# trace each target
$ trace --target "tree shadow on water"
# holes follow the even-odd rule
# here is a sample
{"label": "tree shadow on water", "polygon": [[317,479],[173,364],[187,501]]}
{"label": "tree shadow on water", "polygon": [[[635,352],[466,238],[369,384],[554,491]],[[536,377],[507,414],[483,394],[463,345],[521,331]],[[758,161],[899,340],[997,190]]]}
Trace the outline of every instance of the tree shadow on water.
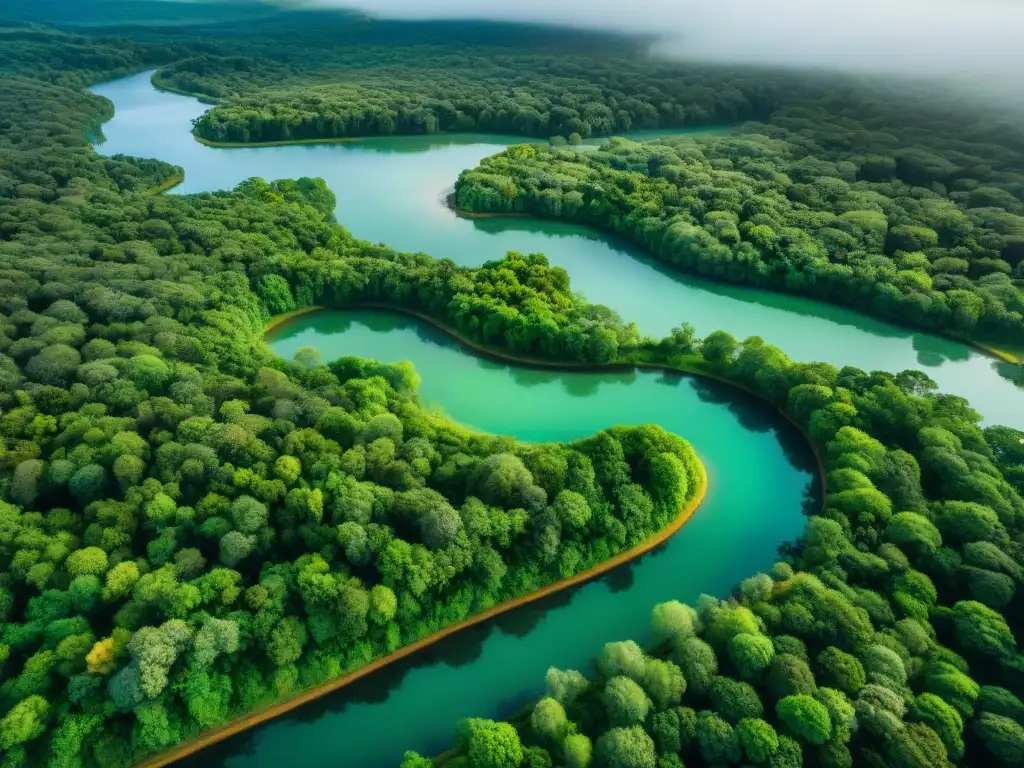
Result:
{"label": "tree shadow on water", "polygon": [[1024,365],[1013,364],[1000,361],[992,364],[999,376],[1011,382],[1019,388],[1024,388]]}
{"label": "tree shadow on water", "polygon": [[435,347],[460,353],[464,351],[459,343],[446,334],[426,323],[414,318],[403,318],[403,323],[400,327],[396,326],[395,330],[408,330],[414,333],[418,341],[430,347]]}
{"label": "tree shadow on water", "polygon": [[332,313],[332,322],[335,315],[340,318],[334,322],[341,328],[343,322],[346,330],[354,324],[358,324],[375,333],[387,333],[395,331],[410,330],[419,331],[419,324],[407,317],[397,313],[379,309],[363,309],[339,310]]}
{"label": "tree shadow on water", "polygon": [[530,634],[551,611],[569,605],[573,598],[575,590],[571,588],[555,593],[541,600],[524,605],[514,610],[496,617],[490,624],[496,627],[504,634],[518,638],[523,638]]}
{"label": "tree shadow on water", "polygon": [[237,734],[221,742],[205,747],[197,753],[173,763],[177,768],[221,768],[226,765],[229,759],[245,758],[246,763],[253,763],[257,755],[256,732],[260,729],[254,728]]}
{"label": "tree shadow on water", "polygon": [[595,373],[585,372],[566,373],[561,380],[565,391],[571,398],[584,398],[594,396],[604,384],[622,384],[629,385],[637,379],[637,374],[635,370],[628,371]]}
{"label": "tree shadow on water", "polygon": [[820,514],[823,508],[825,497],[824,488],[819,476],[815,473],[815,479],[805,488],[803,497],[801,503],[802,512],[807,517]]}
{"label": "tree shadow on water", "polygon": [[972,354],[970,348],[966,344],[930,334],[916,333],[911,336],[912,349],[917,353],[917,361],[920,366],[933,367],[939,366],[946,362],[960,362],[968,360]]}
{"label": "tree shadow on water", "polygon": [[776,430],[776,436],[787,460],[795,469],[812,474],[815,478],[815,484],[820,485],[818,461],[807,438],[791,423],[780,416]]}
{"label": "tree shadow on water", "polygon": [[613,594],[625,592],[631,589],[635,581],[634,564],[638,561],[634,560],[630,561],[612,570],[606,574],[602,580]]}
{"label": "tree shadow on water", "polygon": [[[226,765],[229,759],[243,759],[248,763],[255,760],[259,751],[259,737],[264,729],[287,724],[313,724],[327,717],[337,717],[351,705],[366,704],[370,705],[385,704],[401,686],[410,672],[440,665],[456,668],[468,666],[479,661],[483,655],[484,645],[495,630],[516,638],[526,637],[553,610],[569,604],[582,584],[556,593],[536,602],[525,605],[478,625],[464,629],[405,658],[392,663],[334,692],[307,703],[280,717],[206,748],[199,753],[176,763],[183,768],[212,768]],[[501,718],[510,715],[537,694],[536,685],[504,696],[496,704]],[[631,584],[631,569],[621,568],[616,572],[623,572]],[[622,589],[630,586],[623,582]]]}
{"label": "tree shadow on water", "polygon": [[562,372],[554,370],[499,363],[492,364],[508,372],[512,379],[517,385],[524,388],[557,383],[566,375]]}
{"label": "tree shadow on water", "polygon": [[[349,706],[362,704],[373,705],[385,704],[402,685],[407,675],[417,669],[444,665],[456,668],[472,664],[481,658],[484,644],[497,622],[487,622],[463,630],[408,657],[391,663],[340,689],[305,704],[286,714],[204,749],[199,753],[176,763],[184,768],[211,768],[215,766],[224,766],[229,759],[245,758],[247,763],[258,755],[259,748],[258,741],[262,731],[279,725],[316,723],[326,718],[341,715]],[[522,633],[527,633],[532,627],[523,626]],[[532,623],[542,618],[542,611]]]}
{"label": "tree shadow on water", "polygon": [[769,432],[777,426],[779,419],[771,408],[755,397],[729,385],[701,377],[692,377],[690,381],[693,389],[702,402],[725,406],[730,413],[734,415],[745,430],[761,434]]}
{"label": "tree shadow on water", "polygon": [[724,405],[744,429],[760,434],[773,433],[790,465],[803,472],[817,474],[817,461],[806,437],[787,419],[779,412],[756,396],[720,382],[699,377],[691,377],[691,383],[699,399],[703,402]]}
{"label": "tree shadow on water", "polygon": [[471,222],[474,229],[488,235],[501,235],[509,233],[521,233],[549,238],[574,238],[595,242],[601,242],[609,239],[596,230],[580,225],[532,216],[471,216],[466,219]]}

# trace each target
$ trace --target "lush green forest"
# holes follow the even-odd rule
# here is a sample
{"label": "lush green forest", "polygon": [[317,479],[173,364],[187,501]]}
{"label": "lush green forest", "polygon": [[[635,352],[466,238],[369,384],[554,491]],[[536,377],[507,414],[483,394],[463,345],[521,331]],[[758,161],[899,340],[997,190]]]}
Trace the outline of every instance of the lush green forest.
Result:
{"label": "lush green forest", "polygon": [[[624,641],[604,648],[593,675],[552,669],[544,698],[513,724],[471,719],[459,725],[452,768],[678,768],[684,764],[848,767],[1024,766],[1024,658],[1020,651],[1024,570],[1024,432],[981,423],[967,401],[940,393],[919,371],[891,374],[796,361],[760,340],[713,333],[701,341],[685,323],[664,340],[642,338],[633,325],[574,294],[567,274],[538,255],[512,254],[474,269],[358,241],[330,219],[334,198],[321,180],[248,181],[233,191],[182,197],[152,195],[180,171],[159,161],[98,157],[87,145],[112,106],[80,89],[93,80],[185,60],[170,72],[187,72],[206,51],[201,41],[150,27],[125,36],[82,36],[24,25],[0,29],[0,552],[0,745],[5,766],[125,766],[249,709],[330,678],[483,608],[599,562],[662,526],[694,489],[696,464],[687,443],[654,427],[610,430],[572,445],[526,445],[461,429],[419,406],[413,369],[352,358],[323,362],[313,349],[282,362],[261,340],[269,316],[306,305],[375,303],[418,311],[493,349],[558,361],[639,362],[716,375],[753,391],[803,425],[827,468],[827,501],[769,574],[751,575],[727,601],[705,596],[692,608],[672,602],[653,608],[654,647]],[[1020,144],[999,125],[921,117],[892,126],[891,112],[839,95],[826,103],[774,105],[771,120],[722,139],[613,145],[593,155],[515,148],[459,180],[458,202],[478,210],[527,211],[587,221],[632,236],[671,262],[712,276],[806,292],[854,286],[875,311],[932,328],[1019,339]],[[208,82],[234,86],[218,53]],[[594,56],[593,41],[582,39],[571,56]],[[253,23],[233,30],[240,51]],[[621,92],[655,95],[624,79]],[[264,70],[240,63],[238,80]],[[409,753],[404,768],[430,764]]]}
{"label": "lush green forest", "polygon": [[1005,143],[991,143],[994,127],[961,121],[959,138],[942,113],[914,112],[899,136],[889,132],[872,103],[837,101],[837,105],[810,101],[782,108],[768,124],[749,122],[730,136],[680,137],[640,143],[617,139],[598,150],[586,153],[524,145],[509,149],[460,176],[454,200],[461,209],[480,212],[521,212],[581,222],[628,237],[674,268],[719,280],[797,293],[856,308],[903,324],[1015,345],[1024,341],[1024,299],[1019,289],[1024,255],[1024,159],[1018,137],[1007,131]]}
{"label": "lush green forest", "polygon": [[[762,765],[778,768],[1018,766],[1024,759],[1024,656],[1020,652],[1022,563],[1024,432],[996,426],[980,429],[978,416],[962,398],[939,394],[927,376],[911,370],[897,375],[790,361],[783,352],[755,337],[740,342],[722,331],[697,340],[690,326],[682,326],[666,339],[620,350],[621,358],[711,373],[753,390],[804,426],[825,463],[828,493],[824,508],[810,518],[801,539],[785,549],[770,573],[751,575],[727,601],[703,595],[693,608],[675,601],[653,607],[651,622],[656,645],[646,649],[627,639],[604,646],[591,679],[577,670],[548,670],[545,696],[511,724],[470,718],[457,726],[458,749],[442,763],[448,768],[508,768],[562,765],[572,768],[678,768],[684,765]],[[433,764],[410,751],[402,768],[426,768]]]}
{"label": "lush green forest", "polygon": [[[8,28],[0,54],[0,70],[66,84],[95,77],[97,71],[125,72],[156,65],[155,84],[222,103],[197,120],[195,134],[210,141],[253,142],[468,130],[575,140],[643,128],[739,123],[732,135],[614,145],[587,155],[515,149],[459,179],[456,203],[470,212],[525,212],[583,222],[627,236],[673,266],[715,279],[797,293],[850,306],[896,322],[1018,348],[1024,343],[1019,265],[1024,257],[1024,146],[1016,118],[998,108],[972,101],[964,94],[862,79],[692,66],[653,61],[637,54],[642,40],[511,26],[489,24],[376,22],[350,14],[285,14],[240,25],[207,23],[203,35],[166,27],[104,28],[102,37],[72,36],[32,27]],[[130,28],[132,39],[107,35]]]}
{"label": "lush green forest", "polygon": [[[813,296],[914,326],[1015,347],[1024,344],[1018,265],[1024,257],[1024,143],[1013,115],[962,94],[871,80],[672,64],[638,56],[638,40],[513,27],[503,37],[489,24],[372,22],[349,14],[284,15],[243,25],[208,23],[203,34],[150,26],[133,29],[133,38],[65,36],[57,47],[50,30],[9,29],[0,68],[58,83],[93,76],[96,65],[117,73],[156,65],[155,84],[220,103],[196,121],[195,134],[208,141],[255,142],[466,130],[572,140],[636,129],[738,123],[732,135],[611,146],[587,155],[526,150],[491,159],[459,181],[457,203],[470,212],[523,212],[580,221],[627,236],[673,266],[711,278]],[[68,73],[68,60],[88,62],[87,73]]]}
{"label": "lush green forest", "polygon": [[688,444],[656,427],[615,428],[573,445],[531,445],[469,432],[418,406],[412,369],[348,357],[326,364],[310,349],[289,364],[274,357],[261,337],[270,314],[313,302],[408,301],[437,312],[481,340],[490,339],[497,319],[528,305],[535,346],[555,354],[610,359],[636,332],[572,297],[566,275],[539,258],[514,257],[474,270],[356,242],[332,220],[334,196],[321,181],[247,182],[234,191],[181,198],[149,195],[180,171],[161,162],[95,155],[86,140],[110,114],[110,104],[76,87],[109,65],[118,74],[134,62],[101,49],[85,70],[55,77],[48,58],[64,56],[64,36],[41,32],[31,45],[44,51],[43,62],[20,61],[43,76],[0,79],[0,451],[0,742],[5,765],[124,766],[252,709],[336,676],[488,607],[599,563],[663,527],[698,488],[699,468]]}
{"label": "lush green forest", "polygon": [[[642,129],[723,124],[768,117],[786,90],[807,87],[806,78],[713,67],[680,67],[641,56],[642,39],[523,27],[465,23],[435,23],[415,28],[415,42],[405,47],[394,43],[408,38],[414,26],[400,23],[346,24],[340,29],[328,22],[321,34],[273,32],[242,52],[197,55],[161,69],[153,78],[156,85],[214,100],[219,104],[195,122],[195,135],[207,140],[235,143],[301,140],[376,135],[474,131],[542,137],[577,135],[584,138]],[[351,44],[338,46],[338,38]]]}
{"label": "lush green forest", "polygon": [[[154,83],[223,101],[196,121],[195,134],[206,140],[235,143],[300,140],[398,134],[427,134],[448,131],[475,131],[547,138],[557,136],[586,138],[643,129],[724,124],[769,116],[780,87],[753,76],[714,71],[679,72],[675,67],[643,65],[632,61],[579,56],[568,59],[488,50],[468,55],[459,45],[416,60],[414,68],[406,61],[347,71],[315,73],[316,78],[331,81],[312,85],[305,82],[276,86],[294,76],[285,65],[241,59],[233,64],[248,82],[244,86],[238,77],[223,80],[223,65],[206,56],[181,62],[158,72]],[[234,87],[243,91],[241,97],[227,97]]]}

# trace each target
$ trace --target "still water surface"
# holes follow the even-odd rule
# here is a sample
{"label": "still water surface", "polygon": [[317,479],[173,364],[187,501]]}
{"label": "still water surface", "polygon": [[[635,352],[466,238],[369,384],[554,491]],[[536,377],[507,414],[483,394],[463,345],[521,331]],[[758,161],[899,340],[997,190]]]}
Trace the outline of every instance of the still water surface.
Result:
{"label": "still water surface", "polygon": [[874,320],[852,311],[809,300],[714,283],[672,273],[629,246],[579,226],[531,219],[459,219],[442,202],[461,170],[477,166],[480,160],[524,138],[470,134],[377,138],[351,143],[258,148],[216,149],[197,143],[191,135],[191,121],[208,108],[194,99],[155,90],[146,73],[96,86],[93,91],[114,101],[116,116],[102,128],[107,140],[98,148],[101,153],[155,157],[184,167],[186,182],[174,191],[185,193],[229,188],[254,175],[269,179],[322,176],[338,198],[337,219],[358,237],[475,266],[510,251],[542,252],[569,272],[574,288],[592,301],[608,305],[649,334],[661,336],[686,319],[703,334],[721,328],[741,338],[758,334],[800,361],[819,360],[871,370],[924,369],[945,391],[963,396],[989,421],[1024,427],[1024,398],[1010,379],[1023,371],[975,352],[963,344]]}
{"label": "still water surface", "polygon": [[[412,320],[374,312],[322,312],[295,320],[271,334],[270,345],[286,358],[303,346],[318,346],[326,360],[350,353],[388,361],[411,360],[422,376],[421,399],[468,426],[526,440],[574,440],[614,424],[656,423],[689,439],[708,468],[711,491],[687,528],[660,549],[600,579],[462,633],[335,694],[202,753],[189,762],[197,766],[394,766],[408,747],[429,755],[450,745],[452,724],[461,716],[504,717],[538,694],[547,666],[584,668],[604,641],[646,637],[649,607],[665,599],[693,600],[701,592],[723,595],[739,580],[772,564],[777,546],[799,534],[805,507],[817,504],[812,459],[801,437],[774,413],[730,389],[689,377],[642,373],[560,373],[526,369],[482,360]],[[525,219],[462,219],[444,207],[443,198],[460,171],[522,138],[473,135],[381,138],[346,144],[236,149],[211,149],[192,140],[189,123],[206,108],[193,99],[156,91],[147,73],[98,86],[92,90],[111,99],[117,109],[98,151],[158,158],[184,167],[187,178],[176,194],[229,188],[248,177],[323,176],[338,198],[337,219],[360,238],[476,265],[510,250],[541,252],[570,273],[574,286],[592,301],[608,304],[647,333],[659,335],[686,319],[704,333],[721,327],[738,336],[758,334],[799,360],[821,360],[873,369],[923,368],[947,391],[966,396],[990,420],[1024,426],[1018,390],[1002,375],[1011,371],[957,343],[899,328],[816,302],[716,284],[672,274],[624,244],[576,226]]]}

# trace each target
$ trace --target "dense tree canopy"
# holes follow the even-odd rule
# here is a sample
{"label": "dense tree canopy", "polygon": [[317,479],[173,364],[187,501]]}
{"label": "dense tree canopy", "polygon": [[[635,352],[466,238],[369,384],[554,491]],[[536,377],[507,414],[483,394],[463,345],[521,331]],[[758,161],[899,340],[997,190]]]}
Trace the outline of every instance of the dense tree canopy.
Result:
{"label": "dense tree canopy", "polygon": [[473,212],[523,212],[587,223],[628,237],[674,268],[719,280],[798,293],[858,308],[892,320],[939,331],[1014,344],[1024,342],[1024,298],[1019,288],[1024,242],[1024,157],[1018,144],[1000,145],[995,127],[948,125],[942,115],[923,112],[915,123],[889,128],[886,104],[805,101],[779,108],[768,123],[747,122],[729,137],[672,138],[640,143],[618,139],[592,153],[518,145],[462,174],[454,194],[457,206]]}
{"label": "dense tree canopy", "polygon": [[[228,80],[242,95],[227,98],[196,121],[195,134],[206,140],[235,143],[288,141],[399,134],[429,134],[450,131],[474,131],[544,138],[576,136],[575,143],[587,138],[644,129],[722,124],[767,116],[772,97],[756,78],[743,78],[724,72],[702,70],[681,78],[669,67],[651,67],[629,60],[552,57],[488,51],[467,53],[461,48],[418,59],[415,68],[384,66],[347,72],[313,73],[330,81],[313,85],[303,81],[280,86],[281,67],[262,62],[234,61],[233,68],[246,72],[247,83]],[[222,73],[227,67],[219,60],[204,57],[177,63],[160,71],[155,83],[203,95],[224,91],[224,86],[209,85],[208,71]],[[647,94],[639,96],[636,88],[642,81]],[[275,88],[261,87],[264,80],[274,82]],[[538,70],[547,73],[543,80],[536,79]]]}
{"label": "dense tree canopy", "polygon": [[[827,473],[829,492],[822,509],[810,517],[804,534],[769,573],[747,578],[726,601],[702,595],[695,609],[674,601],[655,606],[650,617],[655,644],[646,651],[631,640],[607,644],[596,660],[596,676],[588,684],[579,672],[553,670],[548,673],[549,695],[561,696],[557,733],[575,734],[594,745],[597,764],[675,766],[682,764],[796,766],[1016,766],[1024,749],[1024,681],[1018,637],[1024,628],[1020,603],[1024,501],[1000,470],[1000,461],[1015,465],[1021,432],[1001,427],[980,430],[978,416],[962,399],[934,393],[909,376],[792,363],[756,338],[725,344],[720,332],[707,337],[722,353],[702,354],[702,342],[647,341],[620,351],[626,359],[704,370],[745,385],[813,429]],[[516,721],[523,750],[544,750],[555,765],[568,752],[543,725],[552,699],[543,699],[530,721]],[[938,448],[963,462],[962,471],[942,477],[930,473]],[[837,402],[849,406],[846,423],[816,421],[816,416]],[[797,393],[809,386],[822,388],[815,409],[807,411]],[[679,679],[671,695],[664,695],[663,678],[670,668]],[[851,502],[851,491],[872,491]],[[572,679],[572,696],[560,694]]]}
{"label": "dense tree canopy", "polygon": [[[86,140],[110,114],[110,104],[77,90],[82,80],[140,66],[130,52],[107,58],[97,42],[98,67],[56,76],[44,64],[69,36],[21,31],[20,75],[0,81],[0,369],[0,742],[6,765],[124,766],[256,707],[345,673],[483,609],[599,563],[667,524],[699,486],[699,465],[687,443],[654,427],[615,428],[573,445],[527,445],[466,431],[419,407],[413,369],[349,357],[326,364],[309,352],[288,363],[273,356],[261,336],[270,314],[310,303],[382,302],[429,312],[483,343],[508,343],[523,353],[611,360],[638,335],[613,315],[577,300],[563,271],[551,269],[544,258],[513,255],[473,270],[356,241],[333,221],[334,197],[321,180],[248,181],[234,191],[188,197],[154,196],[179,170],[158,161],[98,157]],[[479,723],[466,731],[466,746],[480,764],[515,767],[521,758],[514,730]],[[551,739],[567,736],[555,710],[547,719]],[[679,683],[662,674],[660,694],[672,696]]]}
{"label": "dense tree canopy", "polygon": [[[593,154],[516,147],[460,179],[458,202],[479,210],[526,211],[587,221],[630,235],[672,263],[720,278],[811,293],[937,329],[1003,339],[1019,335],[1020,146],[1001,126],[943,120],[926,109],[894,134],[885,96],[806,101],[822,83],[812,80],[783,100],[776,86],[718,72],[711,91],[632,59],[625,43],[608,43],[615,57],[585,71],[568,55],[526,92],[507,88],[547,60],[533,50],[485,68],[498,41],[479,32],[481,50],[452,63],[436,30],[422,65],[392,76],[409,51],[374,40],[370,24],[326,66],[303,68],[287,39],[295,27],[241,26],[224,49],[153,28],[134,38],[87,37],[27,26],[4,28],[0,57],[0,538],[0,747],[5,765],[126,766],[255,707],[344,673],[479,610],[600,562],[664,525],[696,488],[699,468],[687,443],[654,427],[614,428],[570,445],[530,445],[465,431],[418,406],[414,370],[351,357],[325,363],[309,349],[287,362],[273,357],[261,337],[269,315],[315,304],[374,303],[418,312],[489,348],[556,361],[639,362],[710,374],[739,383],[790,415],[815,442],[827,474],[827,499],[770,573],[751,576],[729,598],[665,603],[652,611],[653,647],[625,641],[604,647],[593,674],[551,669],[546,694],[526,717],[507,724],[472,718],[460,724],[454,765],[678,768],[682,765],[855,766],[1020,765],[1024,748],[1021,582],[1024,578],[1024,433],[981,422],[964,400],[939,393],[927,377],[796,362],[761,340],[714,332],[701,341],[685,324],[660,342],[573,293],[567,274],[539,255],[511,254],[475,269],[360,242],[332,221],[333,195],[320,180],[247,181],[233,191],[184,197],[155,196],[179,171],[158,161],[98,157],[87,145],[111,106],[79,89],[92,80],[165,64],[162,84],[243,103],[268,79],[283,83],[302,109],[325,112],[333,102],[395,110],[394,98],[430,112],[433,84],[458,81],[476,128],[502,130],[511,111],[532,102],[547,133],[553,116],[580,136],[638,126],[758,118],[727,138],[612,145]],[[271,42],[233,62],[255,28]],[[565,53],[595,57],[592,39]],[[405,768],[427,764],[408,752]]]}

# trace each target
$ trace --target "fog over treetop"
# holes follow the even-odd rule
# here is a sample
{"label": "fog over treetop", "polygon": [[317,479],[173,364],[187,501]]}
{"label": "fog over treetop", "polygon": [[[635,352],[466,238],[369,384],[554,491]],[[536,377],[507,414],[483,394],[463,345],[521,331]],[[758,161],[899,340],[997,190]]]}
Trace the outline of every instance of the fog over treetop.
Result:
{"label": "fog over treetop", "polygon": [[379,16],[413,19],[480,19],[558,24],[616,31],[655,33],[667,38],[656,47],[659,53],[707,60],[789,65],[836,67],[876,72],[893,71],[918,75],[943,74],[1002,74],[1024,71],[1024,51],[1018,42],[1024,26],[1024,7],[1008,0],[634,0],[625,3],[620,0],[518,0],[514,3],[481,3],[471,0],[312,0],[307,4],[358,9]]}

